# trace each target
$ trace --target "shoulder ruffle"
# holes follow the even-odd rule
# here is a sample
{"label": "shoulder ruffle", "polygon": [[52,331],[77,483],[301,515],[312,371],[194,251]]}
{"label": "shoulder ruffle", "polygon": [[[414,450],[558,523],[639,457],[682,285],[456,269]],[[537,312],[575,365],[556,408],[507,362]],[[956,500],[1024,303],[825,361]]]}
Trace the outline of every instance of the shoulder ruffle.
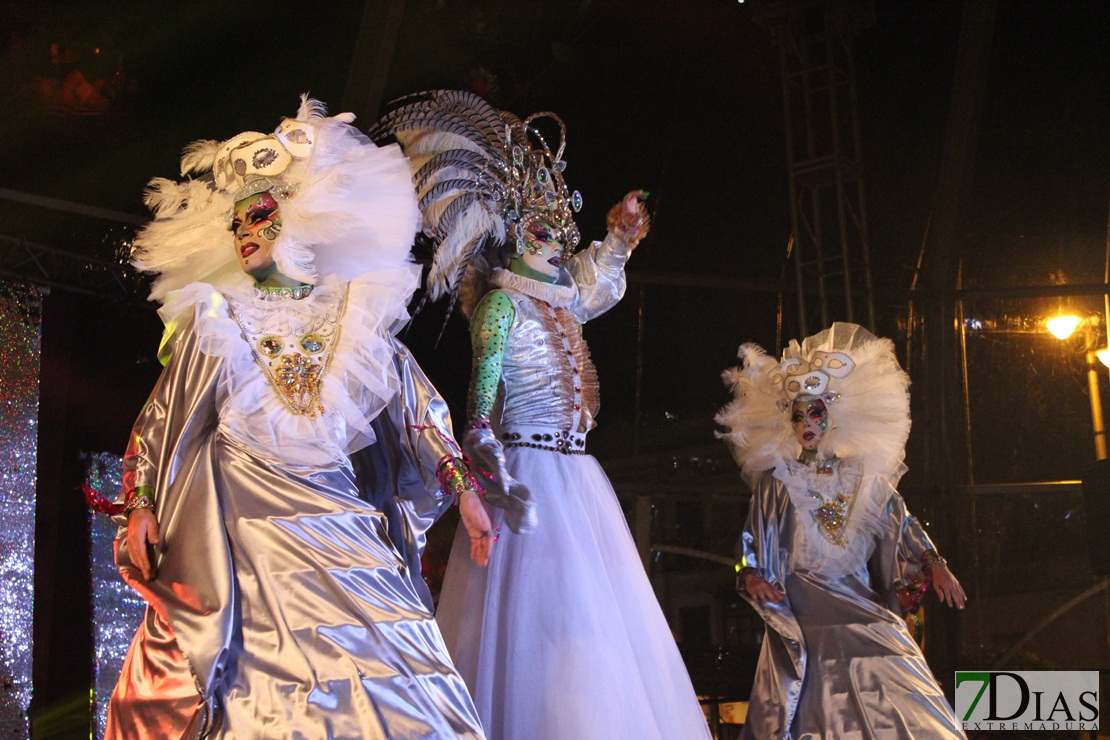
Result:
{"label": "shoulder ruffle", "polygon": [[[327,409],[332,409],[343,418],[349,440],[343,445],[346,455],[373,442],[374,438],[371,423],[391,400],[401,391],[401,382],[396,369],[394,347],[388,338],[408,321],[407,300],[419,285],[420,267],[413,264],[391,276],[383,272],[363,275],[349,284],[346,313],[341,325],[341,333],[329,372],[332,383],[325,381],[322,399]],[[410,285],[406,291],[398,290],[397,281],[405,281]]]}
{"label": "shoulder ruffle", "polygon": [[560,308],[572,306],[578,296],[578,290],[574,282],[570,280],[566,272],[561,272],[559,282],[553,283],[545,283],[522,276],[505,269],[495,269],[490,278],[490,282],[497,287],[510,289]]}
{"label": "shoulder ruffle", "polygon": [[[159,351],[159,358],[165,365],[176,343],[181,328],[193,319],[193,329],[198,338],[198,346],[203,353],[213,356],[227,357],[231,354],[235,341],[241,337],[238,325],[229,317],[225,295],[209,283],[192,283],[184,287],[169,293],[158,313],[165,327]],[[246,295],[249,283],[236,286],[236,293]]]}

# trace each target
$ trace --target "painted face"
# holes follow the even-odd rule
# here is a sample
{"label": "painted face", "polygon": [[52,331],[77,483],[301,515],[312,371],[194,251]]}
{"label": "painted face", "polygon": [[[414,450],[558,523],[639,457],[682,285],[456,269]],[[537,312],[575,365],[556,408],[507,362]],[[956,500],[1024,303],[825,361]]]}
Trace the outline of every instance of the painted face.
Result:
{"label": "painted face", "polygon": [[260,283],[275,272],[276,268],[273,256],[274,244],[281,232],[282,222],[279,205],[269,192],[262,192],[235,203],[234,215],[231,227],[241,269]]}
{"label": "painted face", "polygon": [[798,441],[804,450],[815,452],[827,428],[828,420],[828,411],[824,401],[818,398],[810,399],[798,399],[793,402],[791,414],[791,421],[794,432]]}
{"label": "painted face", "polygon": [[538,219],[529,223],[525,230],[525,250],[523,255],[514,255],[509,268],[516,273],[539,281],[551,283],[558,279],[564,247],[560,239],[561,231],[546,220]]}

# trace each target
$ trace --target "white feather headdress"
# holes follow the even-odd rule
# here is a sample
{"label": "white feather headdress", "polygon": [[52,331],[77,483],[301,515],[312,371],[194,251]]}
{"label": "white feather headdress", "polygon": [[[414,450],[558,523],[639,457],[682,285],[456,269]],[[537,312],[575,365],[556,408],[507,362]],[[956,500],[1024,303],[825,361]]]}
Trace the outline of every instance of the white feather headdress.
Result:
{"label": "white feather headdress", "polygon": [[798,396],[822,397],[827,403],[829,426],[819,445],[817,454],[823,458],[836,457],[861,463],[867,472],[885,477],[895,485],[905,469],[903,463],[910,426],[909,377],[899,366],[891,340],[877,337],[858,325],[839,322],[800,343],[792,340],[778,363],[755,344],[742,345],[738,354],[743,366],[725,371],[723,376],[736,398],[719,412],[715,420],[730,431],[719,435],[727,441],[746,481],[751,485],[760,473],[802,452],[790,424],[791,401]]}
{"label": "white feather headdress", "polygon": [[194,175],[179,182],[157,177],[149,183],[144,199],[156,218],[136,235],[131,256],[136,269],[157,274],[149,299],[162,302],[168,293],[194,282],[207,282],[220,289],[251,282],[239,266],[229,228],[229,216],[237,198],[248,192],[273,191],[281,206],[284,227],[274,246],[275,263],[284,275],[306,283],[316,283],[319,277],[334,274],[348,280],[371,271],[409,272],[402,267],[411,263],[411,245],[420,225],[420,214],[411,184],[409,163],[397,146],[378,147],[351,125],[355,117],[350,112],[327,118],[324,104],[303,95],[296,117],[284,120],[273,134],[246,132],[224,142],[198,141],[186,148],[182,159],[181,176]]}

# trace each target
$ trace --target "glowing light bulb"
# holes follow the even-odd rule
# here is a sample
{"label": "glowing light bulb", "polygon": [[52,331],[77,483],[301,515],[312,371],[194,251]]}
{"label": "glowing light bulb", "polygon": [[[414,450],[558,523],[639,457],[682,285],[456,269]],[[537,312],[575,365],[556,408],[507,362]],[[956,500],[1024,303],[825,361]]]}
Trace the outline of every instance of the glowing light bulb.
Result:
{"label": "glowing light bulb", "polygon": [[1066,339],[1072,335],[1080,323],[1080,318],[1073,315],[1060,315],[1047,320],[1046,323],[1048,330],[1052,335],[1061,340]]}

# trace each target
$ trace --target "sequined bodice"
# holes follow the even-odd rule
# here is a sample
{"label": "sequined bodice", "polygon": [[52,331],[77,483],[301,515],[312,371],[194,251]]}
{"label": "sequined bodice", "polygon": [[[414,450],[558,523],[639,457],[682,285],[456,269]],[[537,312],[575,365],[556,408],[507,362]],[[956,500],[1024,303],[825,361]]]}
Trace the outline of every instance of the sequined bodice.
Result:
{"label": "sequined bodice", "polygon": [[[324,410],[319,401],[321,387],[340,335],[340,325],[346,305],[346,291],[317,301],[303,299],[307,291],[299,295],[278,295],[242,302],[227,296],[230,316],[236,321],[260,368],[278,397],[292,413],[313,415]],[[274,308],[280,301],[280,311]]]}
{"label": "sequined bodice", "polygon": [[784,484],[794,510],[793,536],[795,540],[791,550],[794,568],[819,573],[832,578],[855,572],[864,581],[868,561],[878,542],[885,521],[884,510],[892,489],[876,476],[865,476],[857,465],[841,461],[827,467],[788,460],[775,468],[774,477]]}
{"label": "sequined bodice", "polygon": [[550,426],[580,432],[592,430],[599,403],[597,376],[579,324],[568,308],[556,307],[508,288],[502,288],[514,304],[515,316],[504,353],[502,376],[502,397],[501,426],[518,425]]}

